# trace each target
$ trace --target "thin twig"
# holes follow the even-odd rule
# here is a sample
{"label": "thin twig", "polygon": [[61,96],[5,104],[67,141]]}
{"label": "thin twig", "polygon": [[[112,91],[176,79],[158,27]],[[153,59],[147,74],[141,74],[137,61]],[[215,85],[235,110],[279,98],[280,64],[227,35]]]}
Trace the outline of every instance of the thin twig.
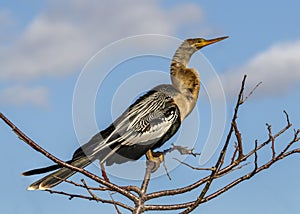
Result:
{"label": "thin twig", "polygon": [[250,174],[250,178],[251,177],[256,173],[258,166],[258,157],[257,152],[258,140],[255,140],[255,145],[254,152],[255,150],[254,157],[254,168],[252,172],[252,174]]}
{"label": "thin twig", "polygon": [[238,161],[241,160],[244,155],[243,154],[242,138],[241,134],[238,129],[238,127],[235,119],[233,122],[232,120],[232,125],[234,129],[235,134],[237,141],[237,149],[239,154],[238,157]]}
{"label": "thin twig", "polygon": [[[71,184],[77,187],[85,188],[87,187],[82,184],[80,184],[71,180],[70,180],[63,178],[55,176],[53,176],[53,177],[63,181],[64,182]],[[92,187],[88,186],[88,187],[90,190],[101,191],[105,191],[110,190],[110,188],[104,187]]]}
{"label": "thin twig", "polygon": [[115,208],[117,213],[119,214],[123,214],[122,213],[119,209],[114,199],[113,198],[111,191],[109,194],[110,197],[113,202],[114,208]]}
{"label": "thin twig", "polygon": [[100,166],[103,179],[108,182],[110,182],[110,181],[107,175],[105,168],[104,163],[101,163],[100,161]]}
{"label": "thin twig", "polygon": [[233,156],[232,154],[231,160],[231,164],[235,162],[236,156],[238,152],[239,148],[238,149],[238,145],[235,141]]}
{"label": "thin twig", "polygon": [[[85,188],[88,192],[93,199],[94,197],[94,199],[99,201],[100,198],[95,194],[91,191],[91,190],[87,185],[84,179],[81,179],[81,181],[83,184]],[[113,198],[110,192],[109,195],[111,199],[111,201],[112,201],[117,213],[120,214],[121,214],[121,213],[117,206],[116,202]]]}
{"label": "thin twig", "polygon": [[168,171],[168,170],[165,159],[163,159],[163,166],[166,172],[166,174],[170,181],[171,180],[172,180],[170,175]]}
{"label": "thin twig", "polygon": [[90,196],[94,198],[95,200],[100,201],[100,198],[92,192],[88,186],[87,185],[84,179],[81,179],[81,181],[83,184],[83,185],[90,195]]}
{"label": "thin twig", "polygon": [[275,139],[272,133],[272,129],[271,124],[270,126],[267,122],[266,124],[268,131],[269,138],[271,142],[272,158],[275,158],[276,154],[275,147]]}
{"label": "thin twig", "polygon": [[263,82],[260,82],[256,84],[256,85],[245,98],[241,100],[241,104],[243,104],[254,92],[262,83]]}
{"label": "thin twig", "polygon": [[194,170],[207,170],[212,171],[216,169],[214,168],[205,168],[195,167],[191,165],[176,158],[173,158],[173,159],[186,166]]}
{"label": "thin twig", "polygon": [[68,196],[70,201],[71,200],[74,198],[87,199],[85,200],[100,202],[110,204],[116,204],[121,207],[131,211],[135,210],[133,208],[123,203],[109,200],[98,198],[100,197],[96,198],[90,196],[86,196],[78,194],[74,194],[61,191],[57,191],[49,189],[45,190],[45,191],[50,193],[51,194],[55,194],[67,196]]}

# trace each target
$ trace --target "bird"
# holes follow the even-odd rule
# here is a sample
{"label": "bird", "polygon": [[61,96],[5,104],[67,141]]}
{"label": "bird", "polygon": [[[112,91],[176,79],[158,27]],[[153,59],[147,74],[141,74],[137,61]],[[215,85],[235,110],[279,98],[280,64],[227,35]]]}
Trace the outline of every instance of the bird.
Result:
{"label": "bird", "polygon": [[[147,159],[156,163],[152,171],[153,172],[158,168],[163,159],[163,153],[154,151],[170,139],[178,130],[185,118],[189,115],[196,105],[200,89],[200,77],[198,71],[194,68],[189,68],[188,64],[192,55],[197,51],[206,46],[228,38],[229,37],[225,36],[212,39],[196,38],[184,40],[177,49],[171,61],[170,72],[171,84],[164,84],[156,86],[140,97],[132,104],[110,125],[105,129],[94,135],[87,143],[80,147],[74,152],[71,160],[65,162],[80,168],[84,168],[97,159],[102,164],[109,166],[113,164],[120,164],[129,161],[137,160],[145,154]],[[23,176],[28,176],[55,171],[33,183],[26,189],[31,190],[46,190],[54,187],[77,172],[57,164],[46,167],[35,169],[22,173]]]}

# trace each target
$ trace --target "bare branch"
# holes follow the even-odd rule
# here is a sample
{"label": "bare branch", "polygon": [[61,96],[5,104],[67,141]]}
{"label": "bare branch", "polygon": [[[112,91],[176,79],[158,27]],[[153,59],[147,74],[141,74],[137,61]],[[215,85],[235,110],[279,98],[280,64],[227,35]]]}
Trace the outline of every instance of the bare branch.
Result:
{"label": "bare branch", "polygon": [[283,113],[284,113],[286,117],[287,123],[289,127],[293,125],[290,123],[290,121],[289,116],[287,112],[284,110]]}
{"label": "bare branch", "polygon": [[122,213],[119,209],[117,205],[117,204],[113,198],[112,193],[109,193],[109,195],[113,203],[114,207],[115,208],[117,213],[119,214],[123,214]]}
{"label": "bare branch", "polygon": [[197,170],[207,170],[212,171],[216,170],[216,169],[212,167],[213,168],[205,168],[195,167],[178,159],[176,158],[172,158],[175,160],[186,166],[187,166],[192,169]]}
{"label": "bare branch", "polygon": [[233,122],[232,120],[232,125],[234,129],[235,134],[237,141],[237,145],[238,155],[239,153],[238,157],[238,161],[241,160],[244,155],[243,154],[242,138],[241,134],[238,129],[237,124],[235,119]]}
{"label": "bare branch", "polygon": [[149,205],[145,205],[145,210],[177,210],[186,208],[193,205],[196,202],[194,201],[190,201],[192,202],[188,202],[179,204],[173,204],[165,205],[167,204],[159,205],[153,205],[155,204]]}
{"label": "bare branch", "polygon": [[149,160],[147,160],[146,163],[146,169],[144,178],[143,182],[141,186],[141,192],[142,194],[146,193],[147,188],[150,180],[151,175],[151,171],[153,167],[153,166],[155,163]]}
{"label": "bare branch", "polygon": [[45,191],[50,193],[51,194],[55,194],[67,196],[69,197],[69,200],[71,200],[75,198],[84,199],[91,201],[101,202],[103,203],[112,204],[116,204],[121,207],[131,211],[133,211],[133,208],[125,204],[120,202],[116,202],[111,200],[109,200],[98,198],[97,199],[90,196],[86,196],[78,194],[74,194],[61,191],[57,191],[49,189],[45,190]]}
{"label": "bare branch", "polygon": [[134,214],[138,214],[143,212],[144,210],[144,202],[146,201],[145,196],[150,179],[152,170],[155,164],[153,161],[149,160],[147,160],[146,163],[146,168],[144,178],[140,189],[141,189],[139,196],[139,200],[135,202],[135,208],[133,212]]}
{"label": "bare branch", "polygon": [[81,179],[81,183],[82,182],[84,187],[88,192],[92,198],[93,198],[97,201],[100,201],[101,199],[91,191],[91,190],[87,185],[84,179]]}
{"label": "bare branch", "polygon": [[249,100],[249,98],[254,92],[262,83],[263,82],[260,82],[256,84],[256,85],[250,92],[246,97],[241,100],[241,104],[243,104],[248,98]]}
{"label": "bare branch", "polygon": [[239,148],[237,143],[235,143],[234,147],[235,149],[231,158],[231,164],[235,162],[236,156],[238,152]]}
{"label": "bare branch", "polygon": [[100,165],[102,176],[103,177],[105,181],[110,182],[106,172],[104,164],[100,162]]}
{"label": "bare branch", "polygon": [[172,180],[170,175],[168,171],[165,159],[163,159],[163,166],[166,172],[166,174],[170,181],[171,180]]}
{"label": "bare branch", "polygon": [[255,140],[255,145],[254,152],[255,150],[254,157],[254,169],[250,175],[251,178],[256,172],[258,167],[258,159],[257,150],[258,142],[259,141]]}
{"label": "bare branch", "polygon": [[[53,176],[53,177],[63,181],[64,182],[68,183],[75,186],[76,187],[87,188],[82,184],[80,184],[71,180],[66,179],[55,176]],[[88,186],[89,189],[92,190],[101,191],[105,191],[110,190],[110,188],[104,187],[92,187]]]}
{"label": "bare branch", "polygon": [[266,125],[268,130],[269,139],[271,142],[272,156],[272,158],[275,158],[276,154],[275,147],[275,139],[272,133],[272,128],[270,124],[269,126],[268,122]]}
{"label": "bare branch", "polygon": [[[87,185],[84,179],[81,179],[81,181],[83,184],[86,190],[87,190],[91,197],[97,201],[101,201],[101,199],[96,195],[92,192],[92,191]],[[120,214],[121,214],[121,213],[117,206],[117,203],[113,198],[111,193],[109,193],[109,195],[111,199],[111,201],[112,201],[117,213]]]}

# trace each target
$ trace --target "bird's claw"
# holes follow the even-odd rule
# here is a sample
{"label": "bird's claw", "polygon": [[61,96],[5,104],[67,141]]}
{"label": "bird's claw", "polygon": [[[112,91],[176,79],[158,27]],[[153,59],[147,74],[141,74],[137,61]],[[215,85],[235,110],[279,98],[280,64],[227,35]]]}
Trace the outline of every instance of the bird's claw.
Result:
{"label": "bird's claw", "polygon": [[149,166],[151,169],[151,173],[154,173],[160,166],[160,165],[164,160],[164,153],[160,152],[154,152],[150,150],[148,150],[148,153],[147,151],[146,156],[149,162],[153,163],[151,164],[153,165]]}

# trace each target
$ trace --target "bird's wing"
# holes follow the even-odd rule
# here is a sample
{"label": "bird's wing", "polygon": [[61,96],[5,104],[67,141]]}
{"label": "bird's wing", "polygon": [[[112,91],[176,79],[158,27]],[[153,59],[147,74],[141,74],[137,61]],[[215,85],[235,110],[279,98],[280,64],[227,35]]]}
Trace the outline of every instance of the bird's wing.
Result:
{"label": "bird's wing", "polygon": [[93,149],[92,156],[96,155],[100,151],[109,146],[114,145],[114,149],[101,161],[103,162],[119,148],[122,146],[131,146],[137,144],[142,145],[153,144],[161,138],[170,128],[176,121],[179,116],[179,111],[176,105],[173,101],[172,96],[169,91],[166,91],[162,89],[157,90],[148,92],[148,93],[140,98],[123,113],[114,123],[115,129],[99,144]]}

